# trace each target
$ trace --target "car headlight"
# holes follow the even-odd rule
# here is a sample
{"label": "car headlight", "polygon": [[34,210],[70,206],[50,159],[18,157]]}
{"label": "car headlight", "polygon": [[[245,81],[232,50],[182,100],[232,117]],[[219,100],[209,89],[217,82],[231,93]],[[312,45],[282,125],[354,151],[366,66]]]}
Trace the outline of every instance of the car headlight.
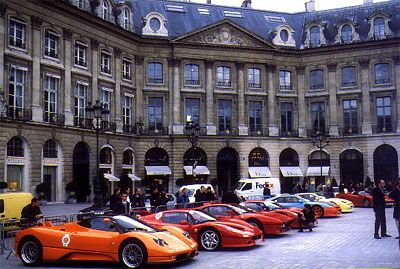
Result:
{"label": "car headlight", "polygon": [[189,233],[188,232],[184,232],[182,233],[186,238],[191,239],[192,239]]}
{"label": "car headlight", "polygon": [[165,240],[158,238],[153,238],[154,242],[160,246],[167,246],[168,244]]}

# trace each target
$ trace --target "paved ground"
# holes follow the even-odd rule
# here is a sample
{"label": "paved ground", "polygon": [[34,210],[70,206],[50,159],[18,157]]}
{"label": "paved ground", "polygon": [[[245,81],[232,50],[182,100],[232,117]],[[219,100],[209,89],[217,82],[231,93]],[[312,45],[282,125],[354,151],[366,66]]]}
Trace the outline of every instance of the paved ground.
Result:
{"label": "paved ground", "polygon": [[[269,238],[259,246],[245,250],[224,250],[216,252],[202,252],[192,261],[171,265],[166,265],[146,268],[185,268],[214,269],[247,268],[251,269],[266,268],[389,268],[400,268],[400,259],[399,240],[394,239],[397,233],[392,217],[393,209],[386,209],[388,232],[394,237],[377,240],[373,238],[374,215],[372,209],[356,208],[353,213],[346,214],[338,218],[322,219],[312,233],[299,233],[295,230],[291,231],[286,235]],[[52,205],[42,207],[42,211],[47,215],[53,215],[73,213],[86,206],[79,205]],[[57,263],[55,264],[46,264],[43,268],[118,268],[119,265],[87,263],[73,264]],[[0,268],[23,268],[22,263],[13,256],[6,260],[6,255],[0,255]]]}

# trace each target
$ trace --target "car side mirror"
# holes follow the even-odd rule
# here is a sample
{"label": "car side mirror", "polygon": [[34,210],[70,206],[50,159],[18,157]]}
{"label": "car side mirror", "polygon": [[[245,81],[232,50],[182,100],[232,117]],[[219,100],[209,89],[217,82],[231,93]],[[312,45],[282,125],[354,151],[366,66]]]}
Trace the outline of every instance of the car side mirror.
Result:
{"label": "car side mirror", "polygon": [[233,210],[228,210],[226,211],[229,216],[234,216],[235,215]]}
{"label": "car side mirror", "polygon": [[182,225],[190,225],[188,221],[186,220],[181,220],[180,223]]}

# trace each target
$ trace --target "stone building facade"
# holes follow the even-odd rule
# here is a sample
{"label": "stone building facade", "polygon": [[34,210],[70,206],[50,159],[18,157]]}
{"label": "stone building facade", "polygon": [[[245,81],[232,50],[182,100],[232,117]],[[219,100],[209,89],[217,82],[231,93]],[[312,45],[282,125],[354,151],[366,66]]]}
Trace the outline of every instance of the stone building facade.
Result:
{"label": "stone building facade", "polygon": [[[140,184],[148,189],[160,178],[171,193],[184,183],[211,182],[222,192],[233,186],[240,177],[280,177],[283,191],[290,192],[297,181],[309,181],[314,189],[319,183],[362,182],[367,178],[392,180],[399,175],[400,119],[399,115],[400,101],[400,4],[398,0],[327,11],[309,11],[293,14],[254,10],[249,7],[237,8],[177,1],[158,0],[140,1],[82,0],[52,1],[5,1],[0,4],[0,88],[0,178],[8,183],[8,191],[34,191],[37,185],[44,182],[50,186],[49,201],[64,201],[66,197],[65,186],[72,181],[81,202],[92,195],[93,178],[96,174],[96,134],[89,126],[85,107],[99,99],[110,111],[99,139],[101,176],[108,174],[121,178],[124,183],[137,176],[142,179]],[[197,148],[193,149],[188,141],[185,128],[188,118],[199,124]],[[329,144],[320,149],[311,142],[316,134],[329,135]],[[194,162],[196,175],[192,173]]]}

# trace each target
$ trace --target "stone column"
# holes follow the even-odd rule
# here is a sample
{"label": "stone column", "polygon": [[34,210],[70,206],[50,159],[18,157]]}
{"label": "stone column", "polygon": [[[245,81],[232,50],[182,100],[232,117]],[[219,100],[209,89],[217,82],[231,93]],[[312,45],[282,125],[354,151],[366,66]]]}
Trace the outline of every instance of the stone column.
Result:
{"label": "stone column", "polygon": [[136,88],[135,86],[136,92],[135,104],[136,108],[135,109],[136,119],[133,120],[133,122],[137,122],[138,118],[144,119],[143,104],[144,103],[143,96],[143,88],[145,77],[143,71],[144,67],[143,66],[144,62],[144,58],[141,56],[136,56],[135,59],[135,80]]}
{"label": "stone column", "polygon": [[296,68],[297,80],[297,84],[298,106],[298,131],[299,137],[305,137],[307,136],[306,125],[306,114],[305,93],[305,67],[303,66],[299,66],[297,67]]}
{"label": "stone column", "polygon": [[330,121],[329,134],[332,136],[339,136],[338,123],[337,97],[336,78],[337,64],[335,63],[331,63],[327,65],[328,69],[328,80],[329,102],[329,116]]}
{"label": "stone column", "polygon": [[276,98],[277,90],[276,92],[275,82],[276,66],[274,65],[269,65],[267,66],[268,92],[268,122],[269,136],[279,136],[279,130],[277,122],[276,113],[277,105]]}
{"label": "stone column", "polygon": [[63,29],[64,37],[64,56],[65,54],[64,65],[65,68],[64,73],[64,106],[63,111],[65,119],[65,125],[69,126],[73,126],[74,124],[73,114],[71,106],[71,102],[74,97],[74,85],[71,85],[71,78],[72,56],[72,44],[71,40],[73,33],[70,29],[65,28]]}
{"label": "stone column", "polygon": [[370,60],[368,59],[364,59],[359,62],[361,70],[361,80],[362,102],[362,116],[363,114],[362,120],[363,118],[362,127],[362,134],[372,134],[372,123],[371,119],[370,100],[370,93],[369,95],[370,87]]}
{"label": "stone column", "polygon": [[396,127],[397,129],[397,133],[400,133],[400,55],[396,55],[398,56],[393,57],[394,66],[395,70],[395,78],[396,96],[396,102],[397,100],[396,108],[397,114],[396,112],[397,118],[397,123]]}
{"label": "stone column", "polygon": [[97,39],[91,38],[90,41],[91,52],[92,58],[92,63],[91,67],[92,73],[92,81],[91,85],[92,93],[92,103],[95,103],[96,100],[100,100],[98,85],[99,67],[100,65],[98,51],[99,43]]}
{"label": "stone column", "polygon": [[237,62],[238,78],[238,83],[237,81],[238,87],[238,121],[239,135],[248,135],[248,127],[246,126],[245,119],[246,114],[245,107],[245,93],[244,95],[245,89],[245,81],[244,68],[245,64],[241,62]]}
{"label": "stone column", "polygon": [[213,119],[214,119],[214,98],[213,87],[214,83],[213,78],[213,64],[215,64],[211,61],[207,61],[205,62],[206,72],[206,119],[207,135],[216,135],[217,129]]}
{"label": "stone column", "polygon": [[[6,44],[5,43],[6,38],[0,38],[0,89],[0,99],[2,95],[3,96],[5,101],[6,101],[5,90],[5,85],[4,76],[5,72],[4,65],[4,53]],[[4,3],[0,4],[0,36],[4,37],[5,35],[5,24],[6,26],[5,19],[7,5],[3,4]]]}
{"label": "stone column", "polygon": [[171,65],[173,69],[173,98],[172,102],[173,106],[172,108],[173,112],[173,118],[172,133],[175,134],[183,134],[183,126],[181,118],[181,94],[180,73],[180,65],[181,63],[180,59],[172,59],[171,61]]}
{"label": "stone column", "polygon": [[121,97],[121,91],[122,69],[122,64],[121,55],[122,51],[118,48],[114,48],[115,64],[115,82],[116,80],[115,87],[115,115],[116,131],[118,132],[122,132],[123,130],[123,125],[121,116],[122,112]]}
{"label": "stone column", "polygon": [[39,17],[31,16],[32,32],[32,54],[33,58],[32,69],[32,84],[31,99],[32,119],[33,121],[42,122],[43,120],[43,110],[41,106],[41,98],[43,95],[41,92],[41,80],[40,71],[41,49],[41,29],[42,21]]}

